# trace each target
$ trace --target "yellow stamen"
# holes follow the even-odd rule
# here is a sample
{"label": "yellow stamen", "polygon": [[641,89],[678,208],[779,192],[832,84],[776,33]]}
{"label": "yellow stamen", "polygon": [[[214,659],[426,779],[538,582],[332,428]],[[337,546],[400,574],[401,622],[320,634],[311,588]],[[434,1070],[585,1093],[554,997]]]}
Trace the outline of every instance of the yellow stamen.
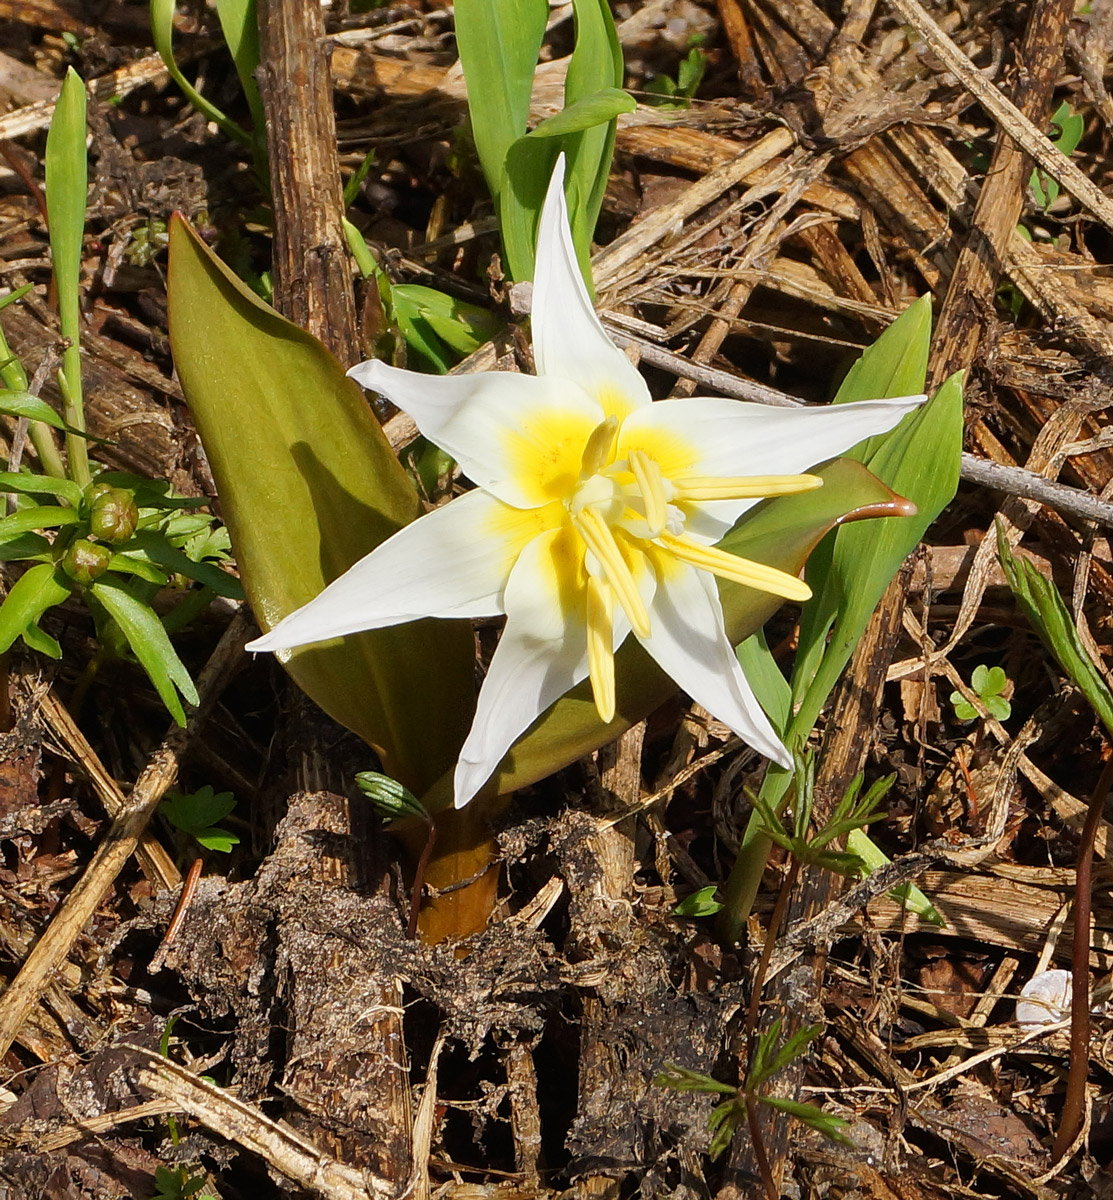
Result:
{"label": "yellow stamen", "polygon": [[602,568],[606,581],[610,585],[629,620],[632,628],[639,637],[648,637],[650,633],[649,617],[630,569],[622,555],[609,524],[593,509],[588,507],[572,518],[576,528]]}
{"label": "yellow stamen", "polygon": [[667,503],[662,472],[657,462],[642,450],[632,450],[628,456],[628,464],[643,498],[646,522],[649,528],[649,537],[656,537],[665,528],[667,520]]}
{"label": "yellow stamen", "polygon": [[588,479],[610,464],[613,448],[619,425],[618,417],[612,415],[608,417],[597,426],[588,437],[581,460],[581,478]]}
{"label": "yellow stamen", "polygon": [[799,475],[737,477],[692,476],[675,482],[677,500],[696,501],[725,500],[771,497],[808,491],[823,486],[822,478],[814,475],[803,474]]}
{"label": "yellow stamen", "polygon": [[586,612],[588,664],[593,696],[599,716],[604,723],[609,723],[615,715],[615,682],[613,640],[613,611],[614,591],[609,584],[590,576],[587,585]]}
{"label": "yellow stamen", "polygon": [[794,601],[806,601],[812,594],[808,585],[794,576],[776,568],[752,561],[713,547],[701,545],[683,537],[678,538],[666,534],[657,539],[664,549],[691,565],[737,583]]}

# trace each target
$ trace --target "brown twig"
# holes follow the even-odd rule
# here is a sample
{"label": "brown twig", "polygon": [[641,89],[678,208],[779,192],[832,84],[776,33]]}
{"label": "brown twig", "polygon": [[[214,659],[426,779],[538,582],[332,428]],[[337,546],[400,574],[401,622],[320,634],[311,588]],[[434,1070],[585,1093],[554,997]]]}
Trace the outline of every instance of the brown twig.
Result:
{"label": "brown twig", "polygon": [[249,635],[249,620],[241,612],[232,620],[197,682],[201,702],[184,729],[174,725],[141,774],[83,874],[52,917],[48,925],[0,999],[0,1058],[6,1053],[38,997],[57,968],[64,962],[76,938],[99,906],[135,849],[160,799],[176,779],[179,761],[194,735],[207,718],[220,692],[242,659],[244,645]]}
{"label": "brown twig", "polygon": [[1053,1156],[1057,1161],[1071,1150],[1082,1128],[1085,1108],[1085,1094],[1089,1068],[1090,1044],[1090,978],[1089,974],[1092,866],[1095,836],[1113,780],[1113,757],[1106,765],[1092,795],[1081,834],[1077,862],[1073,922],[1070,1060],[1064,1104],[1053,1148]]}

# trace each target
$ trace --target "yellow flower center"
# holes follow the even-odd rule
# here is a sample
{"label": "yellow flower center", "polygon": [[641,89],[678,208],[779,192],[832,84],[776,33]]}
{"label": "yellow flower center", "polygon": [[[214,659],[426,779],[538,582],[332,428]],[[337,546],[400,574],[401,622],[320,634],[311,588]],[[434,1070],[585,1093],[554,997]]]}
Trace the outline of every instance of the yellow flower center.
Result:
{"label": "yellow flower center", "polygon": [[613,622],[615,602],[621,607],[633,631],[642,639],[650,636],[651,626],[647,603],[657,582],[653,564],[665,556],[745,585],[791,600],[804,601],[811,595],[806,583],[782,571],[703,544],[685,533],[686,503],[771,497],[810,490],[823,483],[814,475],[713,477],[684,474],[680,454],[655,455],[650,448],[630,448],[623,459],[616,459],[620,420],[614,414],[598,424],[588,436],[581,456],[579,478],[561,500],[583,549],[586,574],[585,608],[589,673],[596,707],[604,723],[615,717]]}

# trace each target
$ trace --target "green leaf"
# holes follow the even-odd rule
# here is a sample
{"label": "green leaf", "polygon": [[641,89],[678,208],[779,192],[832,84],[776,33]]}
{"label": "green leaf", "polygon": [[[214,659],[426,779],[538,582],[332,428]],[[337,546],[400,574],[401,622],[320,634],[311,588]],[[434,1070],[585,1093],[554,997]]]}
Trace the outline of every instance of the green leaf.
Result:
{"label": "green leaf", "polygon": [[[802,609],[797,657],[791,680],[795,713],[786,735],[789,740],[806,740],[845,667],[873,611],[901,563],[956,492],[961,455],[962,400],[960,375],[951,377],[928,403],[904,419],[895,430],[863,442],[848,455],[865,464],[880,480],[916,505],[917,515],[844,526],[831,534],[808,560],[807,577],[814,594]],[[917,394],[923,390],[931,332],[930,298],[925,297],[911,305],[860,357],[840,387],[836,403]],[[723,925],[724,937],[736,939],[751,908],[769,846],[751,821],[727,886]],[[791,773],[771,766],[762,785],[762,793],[775,807],[780,805],[791,783]],[[931,906],[914,887],[918,905]]]}
{"label": "green leaf", "polygon": [[[573,240],[589,291],[594,294],[590,263],[591,244],[607,185],[616,134],[616,121],[612,120],[563,138],[562,143],[567,159],[565,186]],[[572,108],[605,89],[620,89],[624,81],[623,56],[608,0],[574,0],[575,44],[565,84],[565,109]]]}
{"label": "green leaf", "polygon": [[80,514],[72,508],[65,508],[35,505],[15,512],[0,519],[0,540],[6,541],[26,532],[50,528],[56,528],[80,522]]}
{"label": "green leaf", "polygon": [[27,644],[54,659],[61,658],[61,649],[56,640],[38,630],[37,623],[48,609],[65,601],[70,596],[70,589],[61,572],[51,563],[43,563],[30,568],[14,584],[0,607],[0,652],[8,650],[16,639],[22,635]]}
{"label": "green leaf", "polygon": [[[154,531],[139,530],[131,539],[116,548],[119,555],[126,555],[134,565],[141,561],[161,567],[166,572],[181,574],[210,588],[218,595],[233,599],[243,599],[243,590],[239,580],[213,563],[195,561],[168,543],[164,536]],[[138,569],[133,573],[142,574]]]}
{"label": "green leaf", "polygon": [[[211,253],[181,219],[172,220],[169,277],[170,336],[178,374],[215,477],[246,592],[259,621],[267,629],[318,594],[324,586],[421,512],[420,501],[358,388],[321,344],[265,306]],[[454,763],[471,719],[474,693],[474,644],[468,623],[422,621],[309,647],[284,657],[284,665],[302,688],[332,716],[362,736],[381,753],[385,771],[419,793]]]}
{"label": "green leaf", "polygon": [[617,87],[605,87],[577,101],[556,114],[542,121],[526,136],[533,139],[560,137],[590,129],[614,119],[621,113],[631,112],[636,109],[636,100],[627,92]]}
{"label": "green leaf", "polygon": [[473,135],[482,168],[492,196],[498,200],[502,184],[504,164],[511,145],[526,132],[533,78],[549,12],[547,0],[457,0],[454,10],[458,53],[468,89],[468,103]]}
{"label": "green leaf", "polygon": [[191,677],[175,651],[165,630],[154,610],[134,595],[123,582],[107,574],[91,584],[89,590],[116,623],[136,658],[144,669],[166,707],[180,726],[186,725],[185,715],[178,693],[191,705],[198,704],[198,696]]}
{"label": "green leaf", "polygon": [[722,908],[722,904],[714,898],[718,885],[712,884],[691,894],[675,905],[673,912],[677,916],[694,918],[710,916],[715,914]]}
{"label": "green leaf", "polygon": [[52,495],[64,501],[76,510],[81,507],[83,499],[82,489],[70,480],[12,472],[0,472],[0,493],[6,492],[31,495]]}
{"label": "green leaf", "polygon": [[2,389],[0,393],[0,411],[9,416],[23,417],[50,425],[63,431],[66,427],[61,417],[45,402],[38,397],[24,390],[12,389]]}
{"label": "green leaf", "polygon": [[[606,726],[600,721],[588,681],[571,690],[538,718],[508,754],[487,791],[507,794],[547,776],[618,736],[669,698],[677,688],[633,638],[628,638],[616,656],[616,717]],[[836,524],[857,514],[875,514],[894,503],[894,494],[858,463],[839,458],[816,470],[825,479],[823,488],[767,501],[749,511],[720,544],[732,552],[796,574],[816,543]],[[719,580],[719,586],[728,636],[735,645],[760,627],[782,602],[770,595]],[[445,775],[421,800],[429,811],[435,812],[451,804],[451,775]]]}
{"label": "green leaf", "polygon": [[989,675],[989,668],[984,664],[978,664],[973,671],[971,679],[971,689],[984,698],[987,690],[994,690],[999,691],[1000,687],[993,689],[987,689],[987,683]]}
{"label": "green leaf", "polygon": [[[937,926],[945,925],[945,920],[920,889],[911,884],[902,884],[892,890],[889,896],[926,923]],[[861,861],[865,876],[892,861],[873,842],[863,830],[857,829],[847,834],[846,849]]]}
{"label": "green leaf", "polygon": [[[63,353],[59,384],[64,399],[64,421],[76,431],[85,431],[82,391],[80,341],[82,329],[80,311],[80,280],[87,188],[86,120],[86,92],[81,78],[69,67],[58,97],[47,138],[45,158],[45,180],[54,283],[57,291],[60,333],[71,343]],[[66,438],[70,477],[82,487],[89,481],[87,446],[78,432]]]}
{"label": "green leaf", "polygon": [[1083,645],[1074,622],[1054,583],[1043,576],[1031,562],[1012,553],[1002,527],[998,522],[997,531],[998,555],[1009,585],[1022,611],[1068,677],[1079,687],[1105,727],[1108,734],[1113,738],[1113,695]]}
{"label": "green leaf", "polygon": [[245,145],[252,145],[251,135],[198,92],[185,78],[176,64],[173,52],[173,22],[176,6],[175,0],[150,0],[149,10],[152,41],[168,72],[193,107],[209,120],[215,122],[227,136]]}
{"label": "green leaf", "polygon": [[255,0],[217,0],[217,11],[223,35],[234,62],[238,78],[250,111],[256,138],[266,127],[265,115],[255,74],[260,62],[258,23]]}
{"label": "green leaf", "polygon": [[768,648],[763,630],[759,630],[736,646],[736,655],[747,679],[762,707],[778,734],[783,737],[791,718],[792,695],[790,686]]}

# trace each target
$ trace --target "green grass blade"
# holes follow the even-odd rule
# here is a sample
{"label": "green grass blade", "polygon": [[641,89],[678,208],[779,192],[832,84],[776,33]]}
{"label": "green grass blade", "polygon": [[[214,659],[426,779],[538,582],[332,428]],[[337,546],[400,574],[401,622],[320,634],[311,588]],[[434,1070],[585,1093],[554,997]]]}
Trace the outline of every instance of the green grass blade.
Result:
{"label": "green grass blade", "polygon": [[[71,343],[63,353],[62,374],[64,378],[65,422],[77,431],[85,431],[80,352],[80,278],[87,189],[86,123],[86,92],[81,78],[71,68],[67,71],[47,136],[45,166],[48,219],[54,278],[57,292],[61,335]],[[70,477],[83,488],[90,479],[86,442],[76,434],[68,434],[66,440]]]}
{"label": "green grass blade", "polygon": [[[265,629],[315,596],[330,581],[421,512],[420,501],[359,390],[320,343],[264,305],[204,245],[182,219],[172,221],[168,293],[171,341],[177,372],[216,479],[225,518],[252,607]],[[322,708],[378,748],[386,771],[415,791],[423,790],[454,763],[471,720],[474,691],[474,643],[467,623],[422,621],[294,651],[283,664],[298,683]]]}

